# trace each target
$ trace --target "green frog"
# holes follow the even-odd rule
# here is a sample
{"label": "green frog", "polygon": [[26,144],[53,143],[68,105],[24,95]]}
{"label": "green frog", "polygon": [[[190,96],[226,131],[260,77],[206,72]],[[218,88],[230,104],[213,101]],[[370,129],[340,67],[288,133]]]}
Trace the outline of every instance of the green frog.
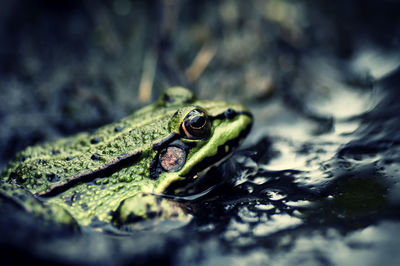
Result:
{"label": "green frog", "polygon": [[187,213],[175,197],[198,194],[205,189],[203,180],[208,169],[226,159],[248,134],[252,124],[252,115],[244,106],[221,101],[197,100],[191,91],[181,87],[173,87],[166,90],[156,102],[141,109],[117,122],[99,128],[93,133],[82,133],[40,145],[29,147],[19,153],[3,172],[0,181],[0,204],[10,202],[27,212],[47,221],[63,224],[99,228],[105,225],[110,225],[114,228],[121,228],[125,226],[152,219],[178,219],[187,217]]}

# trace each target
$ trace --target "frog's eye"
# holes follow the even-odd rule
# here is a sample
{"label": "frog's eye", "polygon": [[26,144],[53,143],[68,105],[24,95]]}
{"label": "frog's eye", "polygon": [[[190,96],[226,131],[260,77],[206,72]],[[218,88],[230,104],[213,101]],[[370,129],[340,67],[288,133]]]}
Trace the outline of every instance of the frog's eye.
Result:
{"label": "frog's eye", "polygon": [[188,113],[182,122],[180,130],[182,135],[189,139],[204,139],[209,137],[211,132],[211,123],[209,118],[205,112],[201,110],[197,109],[194,109]]}

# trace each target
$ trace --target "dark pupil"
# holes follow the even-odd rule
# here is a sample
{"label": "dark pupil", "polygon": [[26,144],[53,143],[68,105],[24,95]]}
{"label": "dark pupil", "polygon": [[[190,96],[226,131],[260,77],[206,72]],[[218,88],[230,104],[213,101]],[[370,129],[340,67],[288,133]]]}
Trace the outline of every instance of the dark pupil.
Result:
{"label": "dark pupil", "polygon": [[203,127],[206,122],[206,120],[204,116],[197,115],[193,117],[190,121],[190,125],[194,128],[199,128]]}

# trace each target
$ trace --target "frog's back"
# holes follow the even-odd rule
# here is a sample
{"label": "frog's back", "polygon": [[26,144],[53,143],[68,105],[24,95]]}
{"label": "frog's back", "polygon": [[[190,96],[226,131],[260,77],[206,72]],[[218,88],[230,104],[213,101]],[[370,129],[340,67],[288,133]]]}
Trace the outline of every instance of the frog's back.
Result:
{"label": "frog's back", "polygon": [[153,108],[149,106],[115,123],[101,127],[95,133],[81,133],[77,135],[36,146],[29,147],[19,153],[9,165],[3,179],[14,180],[20,185],[28,189],[33,193],[40,194],[55,186],[73,181],[79,182],[81,178],[94,177],[107,173],[107,169],[114,167],[118,162],[133,163],[144,153],[152,152],[152,144],[164,138],[169,134],[168,123],[177,108]]}

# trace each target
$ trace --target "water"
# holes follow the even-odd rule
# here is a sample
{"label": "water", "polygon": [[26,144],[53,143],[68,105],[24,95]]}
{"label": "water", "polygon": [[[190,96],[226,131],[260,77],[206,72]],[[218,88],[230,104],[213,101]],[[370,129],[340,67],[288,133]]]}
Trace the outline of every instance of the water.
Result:
{"label": "water", "polygon": [[[342,86],[339,90],[335,87],[330,96],[316,102],[311,102],[313,111],[330,117],[333,121],[332,130],[319,134],[313,133],[313,122],[305,121],[304,116],[285,110],[278,110],[279,117],[268,123],[268,139],[270,145],[267,150],[259,149],[261,143],[256,143],[252,149],[259,153],[268,153],[268,161],[256,160],[243,167],[251,174],[240,177],[237,194],[245,194],[248,201],[239,201],[229,207],[235,209],[222,237],[228,245],[248,250],[247,256],[242,256],[239,263],[269,262],[275,265],[333,265],[339,264],[358,265],[397,264],[400,258],[394,249],[399,243],[395,232],[400,228],[398,206],[399,195],[398,182],[398,137],[396,132],[399,128],[398,112],[400,108],[396,101],[398,97],[397,88],[400,76],[398,70],[384,80],[375,84],[372,89],[360,91]],[[265,132],[262,127],[252,132],[257,135],[259,130]],[[256,121],[262,121],[264,115],[260,115]]]}

